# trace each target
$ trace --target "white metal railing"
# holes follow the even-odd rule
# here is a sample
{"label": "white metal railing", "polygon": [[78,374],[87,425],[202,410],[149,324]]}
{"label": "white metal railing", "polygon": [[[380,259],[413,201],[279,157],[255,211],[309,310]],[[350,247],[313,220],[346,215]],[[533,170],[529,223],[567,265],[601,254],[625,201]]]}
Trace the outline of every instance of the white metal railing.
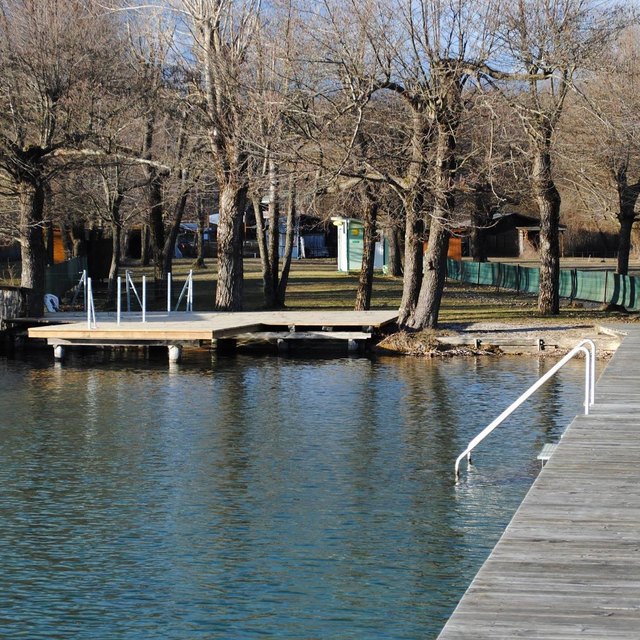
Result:
{"label": "white metal railing", "polygon": [[86,280],[86,298],[87,302],[86,306],[87,312],[87,327],[89,330],[97,328],[95,312],[95,308],[92,287],[92,281],[89,276]]}
{"label": "white metal railing", "polygon": [[122,285],[121,278],[119,275],[117,278],[116,307],[116,321],[117,325],[120,325],[121,319],[121,295]]}
{"label": "white metal railing", "polygon": [[466,457],[468,467],[471,463],[471,451],[479,444],[496,428],[547,381],[574,357],[580,353],[585,353],[585,389],[584,412],[587,416],[589,412],[589,408],[595,402],[595,368],[596,350],[594,342],[589,339],[584,339],[568,353],[555,365],[483,430],[469,442],[466,449],[457,457],[455,464],[455,478],[459,478],[459,466],[462,459]]}
{"label": "white metal railing", "polygon": [[[132,293],[139,305],[142,313],[142,323],[146,322],[146,276],[142,276],[142,282],[141,295],[139,295],[132,277],[131,272],[127,270],[125,273],[125,289],[127,308],[127,312],[131,312]],[[175,307],[176,312],[186,295],[186,306],[185,311],[189,312],[193,312],[193,271],[191,270],[185,282]],[[116,312],[116,323],[120,326],[121,318],[121,278],[117,277]],[[167,276],[167,314],[171,314],[171,299],[172,277],[170,272]]]}
{"label": "white metal railing", "polygon": [[[193,312],[193,272],[191,269],[187,278],[184,284],[174,309],[174,311],[178,311],[180,305],[186,294],[186,305],[185,312]],[[168,295],[168,310],[170,310],[170,292]],[[170,275],[168,282],[170,283]],[[169,285],[169,292],[170,290],[170,284]]]}
{"label": "white metal railing", "polygon": [[142,310],[143,303],[139,295],[132,278],[131,273],[128,269],[125,273],[125,286],[127,306],[127,312],[131,312],[131,293],[133,292],[138,303]]}
{"label": "white metal railing", "polygon": [[83,309],[86,310],[87,308],[87,271],[83,270],[77,285],[75,287],[74,293],[71,302],[71,308],[75,305],[77,298],[81,290],[83,291]]}

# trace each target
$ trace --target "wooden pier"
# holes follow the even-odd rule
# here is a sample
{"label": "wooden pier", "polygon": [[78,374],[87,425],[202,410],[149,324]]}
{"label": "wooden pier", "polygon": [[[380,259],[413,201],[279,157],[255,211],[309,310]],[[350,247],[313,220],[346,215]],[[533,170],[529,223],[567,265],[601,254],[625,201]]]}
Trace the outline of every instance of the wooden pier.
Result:
{"label": "wooden pier", "polygon": [[170,314],[157,312],[147,313],[144,323],[140,314],[122,314],[119,325],[114,313],[97,313],[95,326],[90,326],[86,318],[76,314],[50,314],[49,321],[59,323],[29,328],[28,337],[45,339],[53,347],[56,359],[62,359],[65,348],[71,346],[123,347],[130,346],[167,346],[171,361],[178,361],[183,346],[197,346],[210,345],[218,341],[236,341],[240,339],[260,341],[273,341],[283,346],[293,340],[323,340],[344,341],[352,349],[376,336],[386,326],[396,322],[398,311],[342,311],[318,310],[314,311],[290,311],[215,313],[175,312]]}
{"label": "wooden pier", "polygon": [[640,329],[628,324],[623,330],[628,334],[597,383],[595,404],[588,416],[577,417],[569,427],[498,543],[480,570],[439,636],[440,640],[491,640],[525,638],[564,640],[578,638],[637,640],[640,636]]}

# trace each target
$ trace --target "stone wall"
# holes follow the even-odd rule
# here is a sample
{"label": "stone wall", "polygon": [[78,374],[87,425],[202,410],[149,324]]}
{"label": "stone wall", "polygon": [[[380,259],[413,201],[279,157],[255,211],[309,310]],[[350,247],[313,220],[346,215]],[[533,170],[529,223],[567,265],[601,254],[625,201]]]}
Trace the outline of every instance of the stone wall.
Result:
{"label": "stone wall", "polygon": [[32,290],[27,288],[6,286],[0,286],[0,331],[6,330],[6,320],[21,317],[28,317],[30,314],[30,310],[34,306],[31,304]]}

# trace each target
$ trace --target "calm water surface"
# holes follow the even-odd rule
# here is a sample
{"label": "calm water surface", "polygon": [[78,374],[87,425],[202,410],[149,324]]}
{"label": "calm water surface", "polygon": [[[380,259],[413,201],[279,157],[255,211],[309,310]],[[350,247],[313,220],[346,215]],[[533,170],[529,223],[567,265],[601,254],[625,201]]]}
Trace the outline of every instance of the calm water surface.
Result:
{"label": "calm water surface", "polygon": [[219,358],[189,353],[187,363],[168,371],[165,358],[155,361],[75,355],[60,368],[46,358],[0,359],[0,557],[0,638],[242,639],[247,638],[435,638],[539,471],[535,457],[544,442],[557,438],[581,407],[583,363],[565,369],[479,449],[469,481],[453,484],[453,461],[468,441],[550,366],[533,359],[461,359],[452,361],[340,359]]}

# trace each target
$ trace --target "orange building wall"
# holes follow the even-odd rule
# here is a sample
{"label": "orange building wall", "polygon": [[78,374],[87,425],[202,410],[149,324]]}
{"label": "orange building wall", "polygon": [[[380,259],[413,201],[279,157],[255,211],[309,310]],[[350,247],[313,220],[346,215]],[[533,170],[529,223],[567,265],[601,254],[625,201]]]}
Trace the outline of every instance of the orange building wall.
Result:
{"label": "orange building wall", "polygon": [[[460,261],[462,257],[462,241],[461,237],[453,236],[449,239],[448,253],[448,257],[458,261]],[[424,242],[423,248],[423,252],[427,253],[426,252],[428,246],[428,242]]]}
{"label": "orange building wall", "polygon": [[65,261],[65,255],[60,229],[54,229],[53,234],[53,263],[57,264]]}
{"label": "orange building wall", "polygon": [[458,261],[460,261],[462,257],[462,241],[461,237],[454,237],[449,238],[448,257]]}

